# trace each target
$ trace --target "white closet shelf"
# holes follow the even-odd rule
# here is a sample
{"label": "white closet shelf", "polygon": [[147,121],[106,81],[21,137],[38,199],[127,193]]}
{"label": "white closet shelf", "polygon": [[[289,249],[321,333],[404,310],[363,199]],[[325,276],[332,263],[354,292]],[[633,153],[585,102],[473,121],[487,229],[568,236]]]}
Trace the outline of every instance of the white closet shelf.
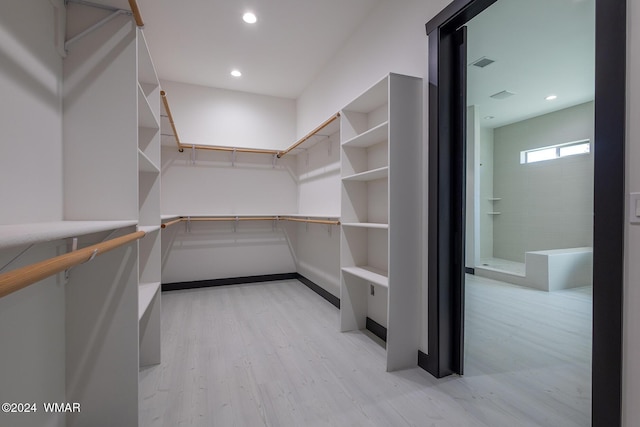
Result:
{"label": "white closet shelf", "polygon": [[67,221],[45,222],[23,224],[7,225],[0,226],[0,249],[8,248],[22,245],[35,244],[93,233],[118,229],[136,225],[137,220],[124,220],[120,221]]}
{"label": "white closet shelf", "polygon": [[167,220],[176,219],[181,217],[181,215],[168,214],[165,214],[161,215],[161,220]]}
{"label": "white closet shelf", "polygon": [[160,173],[159,169],[149,158],[142,150],[138,149],[138,159],[139,171],[146,172]]}
{"label": "white closet shelf", "polygon": [[138,81],[141,83],[146,83],[158,86],[158,79],[152,59],[149,53],[149,51],[143,31],[139,31],[138,44]]}
{"label": "white closet shelf", "polygon": [[389,225],[387,224],[377,223],[373,223],[351,222],[344,222],[343,221],[342,226],[347,227],[358,227],[362,228],[381,229],[388,229]]}
{"label": "white closet shelf", "polygon": [[136,228],[140,231],[144,231],[145,233],[149,233],[160,230],[162,226],[158,225],[153,225],[151,226],[139,226]]}
{"label": "white closet shelf", "polygon": [[388,140],[388,121],[384,122],[346,141],[342,145],[346,147],[367,148],[385,141]]}
{"label": "white closet shelf", "polygon": [[343,177],[343,181],[373,181],[379,179],[388,178],[389,168],[387,165],[386,167],[383,167]]}
{"label": "white closet shelf", "polygon": [[388,102],[388,76],[387,76],[365,91],[353,101],[344,108],[343,111],[352,111],[360,113],[368,113],[380,107]]}
{"label": "white closet shelf", "polygon": [[149,128],[154,129],[159,129],[160,125],[158,119],[153,112],[153,110],[148,101],[145,93],[143,89],[139,83],[138,85],[138,123],[139,127]]}
{"label": "white closet shelf", "polygon": [[365,281],[384,287],[389,287],[388,273],[382,270],[373,267],[367,266],[356,266],[354,267],[343,267],[342,271],[365,280]]}
{"label": "white closet shelf", "polygon": [[152,283],[140,283],[138,287],[139,289],[139,310],[138,314],[139,320],[142,318],[149,307],[161,284],[160,282],[154,282]]}

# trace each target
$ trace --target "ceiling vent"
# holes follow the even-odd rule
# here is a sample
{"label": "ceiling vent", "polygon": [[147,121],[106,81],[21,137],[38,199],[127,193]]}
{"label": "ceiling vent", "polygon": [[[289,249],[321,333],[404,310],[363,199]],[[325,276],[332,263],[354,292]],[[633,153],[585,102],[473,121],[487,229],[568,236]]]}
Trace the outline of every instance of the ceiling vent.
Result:
{"label": "ceiling vent", "polygon": [[483,68],[495,62],[495,61],[486,57],[484,57],[472,62],[471,65],[481,68]]}
{"label": "ceiling vent", "polygon": [[515,95],[515,93],[505,90],[502,91],[497,93],[496,93],[490,96],[491,98],[501,100],[508,98]]}

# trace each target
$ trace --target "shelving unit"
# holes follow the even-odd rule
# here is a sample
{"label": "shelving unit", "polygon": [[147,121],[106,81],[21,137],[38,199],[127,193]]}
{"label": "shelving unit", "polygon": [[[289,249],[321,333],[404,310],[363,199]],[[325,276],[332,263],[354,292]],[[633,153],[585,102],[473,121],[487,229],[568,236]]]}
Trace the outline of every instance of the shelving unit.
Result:
{"label": "shelving unit", "polygon": [[139,229],[145,230],[148,234],[138,247],[139,255],[138,315],[139,323],[139,366],[161,363],[161,303],[160,299],[161,267],[161,231],[160,192],[160,85],[142,29],[137,29],[138,107],[138,171]]}
{"label": "shelving unit", "polygon": [[[143,36],[129,16],[121,15],[100,26],[72,45],[64,61],[63,104],[64,219],[68,221],[93,221],[124,222],[129,225],[117,233],[134,232],[137,225],[148,234],[136,244],[128,245],[73,268],[65,287],[66,357],[66,401],[83,402],[82,412],[68,415],[67,422],[74,425],[138,425],[138,376],[141,357],[139,327],[140,281],[159,282],[159,264],[153,248],[159,244],[159,231],[152,229],[159,226],[159,208],[153,198],[159,198],[159,185],[153,177],[159,177],[160,152],[157,120],[159,112],[159,95],[143,76],[148,69],[139,55],[144,44]],[[77,34],[96,23],[97,10],[87,4],[69,4],[67,10],[67,34]],[[80,237],[78,247],[100,242],[106,235],[96,233]]]}
{"label": "shelving unit", "polygon": [[368,317],[387,329],[387,357],[386,370],[391,371],[416,365],[418,348],[418,300],[420,285],[419,237],[421,196],[419,186],[421,177],[420,168],[422,79],[395,74],[389,74],[344,108],[341,113],[341,163],[342,179],[341,222],[341,331],[365,329]]}

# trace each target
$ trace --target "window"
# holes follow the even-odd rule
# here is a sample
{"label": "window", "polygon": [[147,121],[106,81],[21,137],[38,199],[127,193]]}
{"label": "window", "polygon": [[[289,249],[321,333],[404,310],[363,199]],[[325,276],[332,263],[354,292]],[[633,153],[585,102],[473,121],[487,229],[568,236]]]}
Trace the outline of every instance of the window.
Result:
{"label": "window", "polygon": [[589,139],[572,142],[523,151],[520,154],[520,163],[524,164],[556,159],[569,156],[581,154],[586,154],[590,153],[590,141]]}

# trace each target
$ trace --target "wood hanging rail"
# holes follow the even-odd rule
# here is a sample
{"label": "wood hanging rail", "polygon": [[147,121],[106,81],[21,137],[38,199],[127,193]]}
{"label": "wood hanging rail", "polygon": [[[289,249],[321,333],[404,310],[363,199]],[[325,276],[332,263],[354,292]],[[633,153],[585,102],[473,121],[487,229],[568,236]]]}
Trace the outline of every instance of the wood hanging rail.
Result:
{"label": "wood hanging rail", "polygon": [[339,225],[341,224],[339,220],[327,220],[313,219],[309,219],[290,217],[281,217],[278,219],[289,221],[298,222],[311,223],[320,224],[335,225]]}
{"label": "wood hanging rail", "polygon": [[177,218],[179,219],[172,220],[161,224],[161,228],[166,228],[170,226],[180,222],[184,219],[180,218]]}
{"label": "wood hanging rail", "polygon": [[166,96],[166,93],[163,89],[160,93],[166,113],[173,131],[174,136],[178,147],[179,152],[183,152],[184,150],[180,141],[175,124],[173,118]]}
{"label": "wood hanging rail", "polygon": [[192,148],[204,150],[223,151],[229,152],[267,154],[276,155],[280,152],[276,150],[263,149],[245,148],[238,148],[221,146],[199,145],[198,144],[192,145],[186,144],[182,144],[182,148]]}
{"label": "wood hanging rail", "polygon": [[340,113],[338,112],[317,127],[299,140],[293,144],[285,150],[278,153],[277,157],[280,158],[299,146],[300,145],[316,134],[321,130],[340,117]]}
{"label": "wood hanging rail", "polygon": [[45,278],[65,270],[93,259],[94,257],[112,250],[126,244],[144,237],[146,233],[143,231],[138,231],[116,238],[52,258],[11,271],[5,273],[0,275],[0,298],[24,288]]}
{"label": "wood hanging rail", "polygon": [[311,219],[299,218],[284,216],[263,216],[259,217],[184,217],[161,224],[161,228],[166,228],[179,222],[186,221],[269,221],[278,220],[309,223],[333,225],[339,225],[341,224],[339,220],[331,220]]}
{"label": "wood hanging rail", "polygon": [[299,140],[283,151],[279,150],[248,148],[237,147],[217,146],[197,144],[192,144],[182,143],[179,138],[178,134],[169,105],[165,91],[161,91],[161,96],[178,148],[179,152],[183,152],[185,148],[189,148],[202,150],[223,151],[228,152],[266,154],[276,155],[279,159],[305,142],[334,121],[340,117],[339,111]]}
{"label": "wood hanging rail", "polygon": [[141,16],[139,8],[137,4],[136,0],[128,0],[132,13],[133,13],[136,24],[139,27],[144,27],[144,23]]}

